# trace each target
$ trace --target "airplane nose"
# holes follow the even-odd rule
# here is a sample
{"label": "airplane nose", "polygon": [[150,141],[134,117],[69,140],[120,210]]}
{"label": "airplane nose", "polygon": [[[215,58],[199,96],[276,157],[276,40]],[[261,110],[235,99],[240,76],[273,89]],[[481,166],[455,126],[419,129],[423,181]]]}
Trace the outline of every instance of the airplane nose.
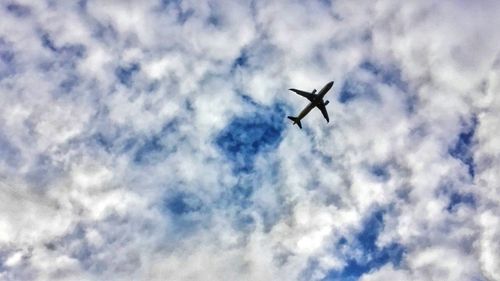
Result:
{"label": "airplane nose", "polygon": [[325,93],[330,90],[330,89],[333,85],[334,81],[332,81],[327,84],[325,86],[323,90],[325,91]]}

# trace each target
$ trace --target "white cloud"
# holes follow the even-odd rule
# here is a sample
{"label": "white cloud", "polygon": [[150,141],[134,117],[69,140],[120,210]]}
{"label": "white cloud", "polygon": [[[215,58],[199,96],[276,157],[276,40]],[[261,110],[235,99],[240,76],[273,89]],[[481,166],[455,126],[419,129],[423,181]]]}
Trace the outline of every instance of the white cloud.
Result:
{"label": "white cloud", "polygon": [[[356,242],[373,212],[383,210],[383,224],[374,242],[378,250],[397,243],[404,251],[401,261],[371,265],[359,280],[469,280],[473,278],[500,279],[498,217],[500,213],[498,136],[499,38],[497,33],[499,5],[494,0],[441,2],[432,0],[404,2],[388,0],[380,1],[253,2],[185,1],[83,1],[77,3],[19,1],[0,5],[0,47],[0,280],[121,280],[125,278],[161,280],[168,276],[172,280],[319,280],[340,271],[354,258],[360,262],[374,256]],[[295,115],[307,102],[286,88],[316,89],[335,79],[328,107],[331,121],[328,125],[316,109],[303,121],[304,131],[291,126],[283,115]],[[471,157],[469,162],[451,153],[454,149]],[[348,102],[339,102],[346,91],[351,91]],[[243,143],[256,138],[263,141]]]}

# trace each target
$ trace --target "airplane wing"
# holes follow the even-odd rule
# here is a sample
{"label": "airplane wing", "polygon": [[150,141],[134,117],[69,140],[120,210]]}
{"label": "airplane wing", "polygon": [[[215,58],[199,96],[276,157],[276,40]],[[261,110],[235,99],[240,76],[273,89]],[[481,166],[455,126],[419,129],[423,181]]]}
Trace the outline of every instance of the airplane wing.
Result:
{"label": "airplane wing", "polygon": [[315,95],[311,93],[303,91],[296,89],[291,88],[291,89],[288,90],[295,92],[297,94],[302,96],[306,98],[310,101],[313,101],[315,97]]}
{"label": "airplane wing", "polygon": [[325,104],[321,103],[317,105],[317,108],[320,110],[327,122],[329,122],[329,119],[328,112],[327,112]]}

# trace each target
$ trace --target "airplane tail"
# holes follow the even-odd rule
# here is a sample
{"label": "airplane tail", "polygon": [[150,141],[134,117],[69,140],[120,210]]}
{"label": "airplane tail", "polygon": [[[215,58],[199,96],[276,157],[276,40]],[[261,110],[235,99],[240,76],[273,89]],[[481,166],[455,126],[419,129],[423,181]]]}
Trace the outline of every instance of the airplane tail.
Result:
{"label": "airplane tail", "polygon": [[296,118],[298,117],[288,116],[288,119],[292,120],[294,123],[292,124],[296,124],[298,125],[300,129],[302,129],[302,125],[301,124],[300,119]]}

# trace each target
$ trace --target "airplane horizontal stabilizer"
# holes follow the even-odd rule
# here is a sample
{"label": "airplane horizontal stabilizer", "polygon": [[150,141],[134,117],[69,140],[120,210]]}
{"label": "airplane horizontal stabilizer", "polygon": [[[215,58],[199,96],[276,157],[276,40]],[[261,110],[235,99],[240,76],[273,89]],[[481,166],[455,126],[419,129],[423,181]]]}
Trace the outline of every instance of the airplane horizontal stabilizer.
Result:
{"label": "airplane horizontal stabilizer", "polygon": [[300,119],[296,118],[298,117],[288,116],[288,119],[292,120],[294,123],[292,124],[296,124],[298,125],[300,129],[302,129],[302,125],[301,124]]}

